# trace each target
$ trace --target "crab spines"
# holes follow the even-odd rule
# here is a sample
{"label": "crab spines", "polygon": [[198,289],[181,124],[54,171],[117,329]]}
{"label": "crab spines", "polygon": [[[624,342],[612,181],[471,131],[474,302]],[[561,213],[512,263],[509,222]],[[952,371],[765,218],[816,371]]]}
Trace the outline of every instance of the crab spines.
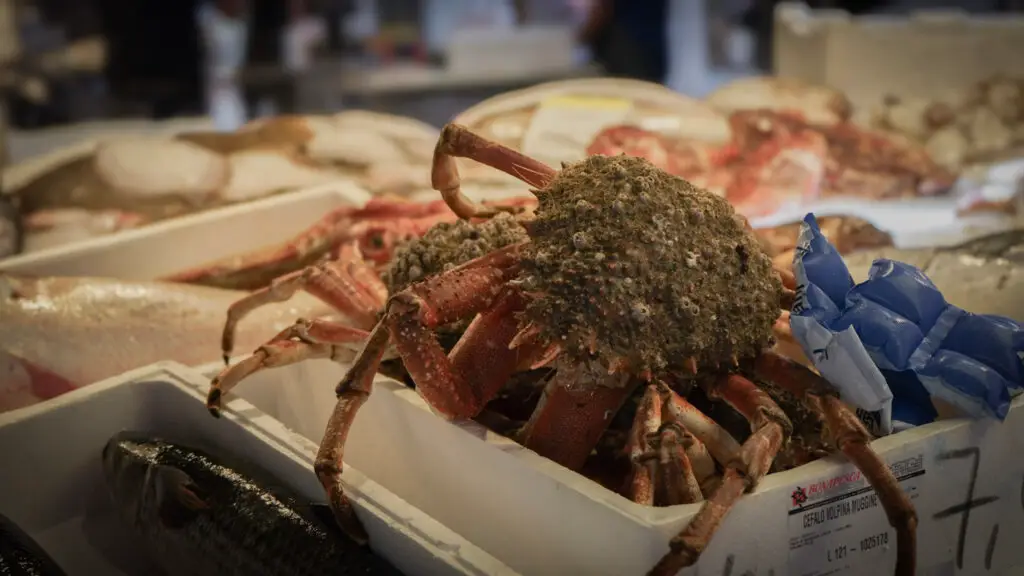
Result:
{"label": "crab spines", "polygon": [[533,323],[530,323],[523,327],[513,336],[508,345],[508,350],[519,352],[520,358],[519,366],[521,370],[533,370],[541,368],[550,364],[562,353],[562,344],[555,342],[546,342],[543,338],[543,327]]}
{"label": "crab spines", "polygon": [[695,357],[689,357],[683,361],[683,366],[687,371],[691,375],[696,375],[698,372],[698,366],[697,361]]}
{"label": "crab spines", "polygon": [[554,361],[562,352],[562,346],[557,343],[550,343],[540,350],[540,351],[536,357],[529,365],[529,369],[537,369],[548,365]]}
{"label": "crab spines", "polygon": [[524,345],[537,342],[542,332],[542,328],[534,323],[529,323],[518,332],[512,339],[508,346],[511,351]]}

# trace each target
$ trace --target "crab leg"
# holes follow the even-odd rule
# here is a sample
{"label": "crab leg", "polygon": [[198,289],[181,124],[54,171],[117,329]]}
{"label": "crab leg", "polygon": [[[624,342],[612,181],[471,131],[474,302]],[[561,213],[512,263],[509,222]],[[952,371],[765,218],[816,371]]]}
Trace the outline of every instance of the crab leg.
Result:
{"label": "crab leg", "polygon": [[[480,383],[485,391],[493,389],[495,394],[523,360],[521,351],[511,349],[509,345],[515,335],[509,328],[518,297],[511,292],[498,289],[507,277],[520,245],[512,245],[473,260],[413,285],[392,297],[383,316],[374,329],[385,334],[383,343],[368,342],[339,387],[344,388],[351,382],[371,381],[389,341],[393,340],[406,368],[424,399],[436,410],[448,418],[473,418],[491,398],[481,392]],[[447,357],[433,333],[433,329],[484,311],[472,324]]]}
{"label": "crab leg", "polygon": [[741,447],[739,457],[725,463],[725,470],[721,484],[697,515],[670,543],[670,550],[651,571],[650,575],[673,576],[682,569],[695,563],[730,510],[748,490],[752,490],[768,470],[782,444],[792,430],[792,426],[785,414],[768,395],[742,376],[731,374],[717,383],[709,392],[714,396],[720,396],[750,421],[753,433]]}
{"label": "crab leg", "polygon": [[383,318],[374,328],[366,340],[366,344],[336,388],[337,402],[330,416],[314,464],[314,471],[328,497],[329,505],[341,529],[358,543],[367,543],[368,536],[343,489],[342,480],[344,449],[347,437],[358,411],[372,392],[374,378],[378,370],[389,341],[389,332]]}
{"label": "crab leg", "polygon": [[810,408],[824,415],[827,428],[840,451],[856,465],[878,496],[887,515],[890,524],[897,532],[897,553],[896,574],[909,576],[916,573],[916,530],[918,522],[917,515],[913,505],[886,464],[872,449],[870,445],[872,438],[858,418],[831,392],[832,388],[824,378],[801,365],[788,359],[772,353],[763,353],[755,362],[754,369],[760,377],[778,384],[804,400]]}
{"label": "crab leg", "polygon": [[214,416],[218,416],[222,398],[241,381],[255,373],[266,369],[294,364],[309,359],[325,358],[337,361],[341,359],[342,350],[351,351],[353,345],[364,341],[370,333],[341,324],[324,320],[300,320],[280,333],[258,349],[250,356],[235,364],[227,367],[212,380],[207,399],[207,407]]}
{"label": "crab leg", "polygon": [[547,384],[542,397],[520,435],[520,441],[527,448],[573,471],[580,469],[599,441],[612,419],[635,388],[636,383],[621,375],[610,375],[600,382],[594,381],[585,386],[578,386],[579,380],[584,377],[579,371],[562,365]]}
{"label": "crab leg", "polygon": [[650,506],[654,506],[654,485],[657,462],[652,456],[653,450],[648,439],[657,434],[662,422],[662,401],[656,386],[652,384],[648,384],[634,418],[627,447],[632,465],[628,491],[631,499],[635,502]]}
{"label": "crab leg", "polygon": [[[512,296],[503,293],[498,301],[492,289],[501,283],[502,272],[492,269],[469,270],[452,286],[434,286],[418,285],[396,296],[391,303],[387,320],[397,349],[420,394],[434,410],[449,419],[467,419],[475,417],[514,372],[519,360],[519,352],[507,347],[517,330]],[[433,329],[482,310],[486,310],[462,337],[448,358],[434,336]],[[499,329],[489,334],[484,327],[489,325]]]}
{"label": "crab leg", "polygon": [[691,442],[686,448],[685,453],[691,464],[692,469],[703,499],[711,496],[720,484],[720,478],[717,474],[715,461],[704,443],[691,433]]}
{"label": "crab leg", "polygon": [[713,443],[723,462],[728,462],[739,453],[740,446],[725,430],[690,404],[660,380],[648,385],[635,417],[627,447],[633,464],[628,495],[635,501],[652,505],[656,491],[660,496],[658,501],[665,505],[699,502],[718,485],[715,462],[703,440]]}
{"label": "crab leg", "polygon": [[497,207],[490,208],[479,205],[462,193],[461,182],[455,157],[463,157],[471,159],[511,175],[536,188],[545,188],[558,173],[553,168],[503,145],[486,139],[457,124],[447,124],[442,131],[434,152],[431,177],[432,187],[440,192],[447,205],[461,218],[487,217],[507,208]]}
{"label": "crab leg", "polygon": [[724,464],[732,461],[739,457],[741,450],[741,446],[732,435],[716,422],[703,413],[663,382],[658,382],[658,388],[665,405],[665,411],[669,419],[680,423],[704,445],[706,449],[715,460]]}
{"label": "crab leg", "polygon": [[660,486],[663,493],[660,499],[666,506],[699,502],[703,500],[703,495],[692,463],[687,453],[689,449],[697,440],[677,422],[664,423],[658,433],[658,464],[661,474]]}
{"label": "crab leg", "polygon": [[[373,381],[389,342],[393,339],[407,369],[417,386],[417,390],[434,409],[449,418],[475,416],[489,399],[483,395],[492,390],[496,393],[520,363],[519,352],[508,347],[516,332],[506,331],[499,335],[484,332],[485,326],[507,328],[511,310],[517,303],[511,293],[494,290],[504,282],[515,246],[492,253],[430,278],[395,295],[348,372],[336,388],[337,402],[330,416],[314,467],[317,476],[327,493],[330,505],[341,527],[356,541],[366,542],[366,534],[355,515],[341,484],[344,448],[350,428],[359,409],[371,393]],[[452,352],[452,359],[447,358],[430,328],[450,323],[486,309],[492,311],[477,318]],[[457,372],[456,365],[462,370],[487,369],[483,374]]]}
{"label": "crab leg", "polygon": [[236,302],[229,307],[222,337],[222,349],[226,363],[234,347],[234,336],[238,323],[247,315],[256,309],[271,303],[287,301],[299,291],[303,290],[338,310],[360,327],[369,328],[375,324],[377,311],[382,309],[387,296],[387,289],[376,273],[359,255],[358,250],[354,245],[347,245],[338,261],[317,264],[275,280],[267,287],[252,293]]}

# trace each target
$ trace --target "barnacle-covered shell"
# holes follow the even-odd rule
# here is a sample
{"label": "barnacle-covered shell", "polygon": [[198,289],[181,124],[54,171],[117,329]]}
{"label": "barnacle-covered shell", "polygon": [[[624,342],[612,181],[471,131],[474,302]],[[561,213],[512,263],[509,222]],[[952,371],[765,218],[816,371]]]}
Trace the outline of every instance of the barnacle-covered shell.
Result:
{"label": "barnacle-covered shell", "polygon": [[498,249],[527,239],[525,230],[508,214],[502,213],[487,221],[477,224],[462,220],[451,223],[440,223],[434,226],[423,236],[397,248],[389,266],[381,275],[391,295],[412,284]]}
{"label": "barnacle-covered shell", "polygon": [[590,361],[592,344],[598,359],[607,364],[624,358],[632,372],[677,368],[693,356],[701,366],[717,366],[734,356],[753,357],[771,341],[771,328],[778,315],[781,284],[759,242],[724,199],[654,167],[646,160],[624,156],[594,156],[567,166],[539,196],[537,219],[528,226],[531,239],[524,252],[521,282],[525,292],[533,295],[524,320],[543,328],[542,337],[562,344],[564,352],[580,362]]}

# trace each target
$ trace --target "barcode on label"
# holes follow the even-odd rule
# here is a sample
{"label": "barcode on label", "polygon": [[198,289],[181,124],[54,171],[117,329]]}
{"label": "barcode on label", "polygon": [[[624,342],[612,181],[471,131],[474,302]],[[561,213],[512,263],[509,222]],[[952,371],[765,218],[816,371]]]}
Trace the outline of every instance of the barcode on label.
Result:
{"label": "barcode on label", "polygon": [[878,437],[886,434],[883,427],[882,411],[870,411],[858,408],[856,410],[856,415],[861,421],[872,435]]}

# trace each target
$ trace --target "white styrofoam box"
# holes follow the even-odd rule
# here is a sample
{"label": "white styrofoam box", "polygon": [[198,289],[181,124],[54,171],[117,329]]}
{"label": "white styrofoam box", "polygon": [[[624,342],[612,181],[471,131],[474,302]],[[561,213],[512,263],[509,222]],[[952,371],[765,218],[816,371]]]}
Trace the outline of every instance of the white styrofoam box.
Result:
{"label": "white styrofoam box", "polygon": [[343,206],[361,206],[370,199],[369,193],[346,181],[341,181],[160,222],[136,229],[0,260],[0,271],[14,274],[48,276],[87,276],[108,277],[129,280],[147,280],[161,277],[215,260],[277,244],[292,237],[313,224],[333,209]]}
{"label": "white styrofoam box", "polygon": [[[153,573],[125,539],[132,537],[110,521],[112,508],[102,484],[100,454],[108,438],[122,430],[132,429],[154,433],[175,441],[197,444],[247,457],[313,501],[324,501],[322,490],[311,469],[317,447],[241,399],[231,400],[221,420],[210,417],[198,389],[206,382],[197,373],[177,364],[164,361],[79,390],[42,404],[0,415],[0,451],[5,463],[0,478],[0,510],[33,536],[70,574],[132,574]],[[512,570],[348,465],[345,471],[346,489],[370,536],[372,548],[407,575],[515,575]],[[112,551],[103,546],[104,542],[117,543]]]}
{"label": "white styrofoam box", "polygon": [[1024,16],[1010,13],[976,15],[956,10],[939,10],[916,12],[909,15],[878,15],[852,16],[843,10],[807,8],[803,3],[787,2],[776,7],[774,30],[774,67],[777,75],[829,86],[844,92],[858,108],[877,106],[887,94],[931,99],[999,74],[1024,76]]}
{"label": "white styrofoam box", "polygon": [[[667,543],[699,510],[699,505],[653,508],[637,505],[473,423],[448,423],[434,415],[414,391],[386,378],[378,378],[373,395],[358,414],[346,447],[346,458],[352,465],[526,576],[585,574],[597,576],[645,573],[667,549]],[[1017,574],[1024,565],[1024,550],[1016,544],[1024,535],[1024,460],[1016,456],[1024,449],[1024,399],[1017,398],[1005,422],[946,420],[877,440],[872,447],[896,469],[919,514],[919,574],[968,576],[990,568],[993,574]],[[895,536],[874,496],[854,467],[838,456],[768,477],[730,513],[697,567],[685,574],[747,573],[805,576],[824,574],[890,574],[895,561]],[[240,385],[236,392],[311,440],[319,441],[334,400],[333,390],[345,367],[320,360],[259,373]],[[975,503],[968,519],[956,510],[967,502],[970,485]],[[808,497],[802,509],[793,503],[801,491]],[[836,549],[843,547],[847,560],[835,561]],[[210,365],[207,376],[221,369]],[[956,559],[962,544],[962,562]]]}
{"label": "white styrofoam box", "polygon": [[532,25],[508,29],[488,27],[459,29],[453,32],[446,48],[446,69],[454,73],[462,74],[475,73],[492,74],[496,72],[525,71],[540,73],[573,69],[576,65],[576,55],[573,28],[562,25]]}

